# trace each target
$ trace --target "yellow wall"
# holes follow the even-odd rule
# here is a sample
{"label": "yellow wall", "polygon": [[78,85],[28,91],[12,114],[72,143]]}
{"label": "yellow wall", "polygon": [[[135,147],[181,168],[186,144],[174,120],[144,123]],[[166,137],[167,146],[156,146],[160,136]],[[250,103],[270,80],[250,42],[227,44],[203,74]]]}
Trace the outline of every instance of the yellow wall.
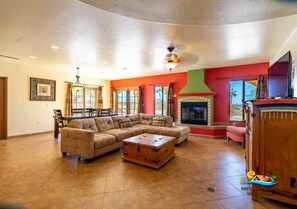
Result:
{"label": "yellow wall", "polygon": [[[1,62],[0,60],[0,76],[8,77],[8,137],[12,136],[35,133],[48,131],[52,131],[54,127],[53,112],[53,108],[62,109],[63,114],[65,111],[66,88],[67,86],[64,81],[75,81],[75,74],[63,73],[65,72],[51,71],[51,70],[13,63]],[[56,101],[30,101],[30,77],[42,78],[45,79],[56,80]],[[85,83],[99,85],[103,85],[103,106],[106,108],[110,106],[110,81],[93,78],[89,78],[81,76],[80,82]]]}

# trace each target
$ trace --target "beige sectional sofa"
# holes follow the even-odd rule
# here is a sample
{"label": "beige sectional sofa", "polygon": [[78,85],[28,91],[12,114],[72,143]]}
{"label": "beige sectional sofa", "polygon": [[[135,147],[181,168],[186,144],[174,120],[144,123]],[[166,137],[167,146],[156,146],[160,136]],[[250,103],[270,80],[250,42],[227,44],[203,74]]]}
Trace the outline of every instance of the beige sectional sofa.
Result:
{"label": "beige sectional sofa", "polygon": [[61,129],[61,151],[64,157],[68,153],[82,157],[86,159],[90,159],[116,149],[123,146],[122,140],[134,136],[144,133],[147,133],[163,135],[175,137],[175,144],[179,145],[182,141],[187,140],[189,134],[190,128],[186,126],[176,126],[173,124],[173,120],[171,116],[156,116],[148,114],[138,114],[140,115],[120,116],[111,116],[72,120],[66,127]]}

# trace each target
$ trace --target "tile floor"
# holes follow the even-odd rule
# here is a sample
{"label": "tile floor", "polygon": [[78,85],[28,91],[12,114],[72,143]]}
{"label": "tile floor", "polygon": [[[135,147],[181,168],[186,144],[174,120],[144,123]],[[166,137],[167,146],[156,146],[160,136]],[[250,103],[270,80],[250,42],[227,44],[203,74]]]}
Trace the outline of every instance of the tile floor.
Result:
{"label": "tile floor", "polygon": [[[185,142],[175,149],[176,156],[163,167],[157,170],[126,162],[121,161],[122,149],[97,158],[88,164],[74,156],[62,157],[59,148],[59,142],[53,139],[53,134],[43,134],[34,136],[16,138],[0,141],[0,202],[15,204],[23,208],[58,209],[78,208],[95,209],[218,209],[233,209],[294,208],[294,206],[264,199],[257,201],[252,201],[250,197],[246,192],[241,190],[240,177],[245,175],[244,160],[244,151],[239,143],[218,139],[209,139],[192,136]],[[215,192],[210,192],[208,188],[212,188]]]}

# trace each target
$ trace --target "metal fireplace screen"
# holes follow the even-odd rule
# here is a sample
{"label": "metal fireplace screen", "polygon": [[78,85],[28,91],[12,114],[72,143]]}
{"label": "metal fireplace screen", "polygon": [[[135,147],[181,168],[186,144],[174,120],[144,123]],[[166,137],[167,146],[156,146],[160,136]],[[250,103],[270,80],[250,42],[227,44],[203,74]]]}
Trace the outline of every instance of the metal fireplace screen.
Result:
{"label": "metal fireplace screen", "polygon": [[181,123],[192,124],[207,125],[208,121],[208,103],[206,102],[181,102]]}

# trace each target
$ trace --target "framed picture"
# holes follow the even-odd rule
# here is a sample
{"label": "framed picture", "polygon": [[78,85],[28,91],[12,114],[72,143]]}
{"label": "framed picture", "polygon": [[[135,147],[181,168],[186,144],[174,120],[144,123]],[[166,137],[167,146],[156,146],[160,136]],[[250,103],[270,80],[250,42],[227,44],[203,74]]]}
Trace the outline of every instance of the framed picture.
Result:
{"label": "framed picture", "polygon": [[56,99],[56,81],[52,80],[36,78],[30,77],[30,100],[33,101],[55,101]]}

